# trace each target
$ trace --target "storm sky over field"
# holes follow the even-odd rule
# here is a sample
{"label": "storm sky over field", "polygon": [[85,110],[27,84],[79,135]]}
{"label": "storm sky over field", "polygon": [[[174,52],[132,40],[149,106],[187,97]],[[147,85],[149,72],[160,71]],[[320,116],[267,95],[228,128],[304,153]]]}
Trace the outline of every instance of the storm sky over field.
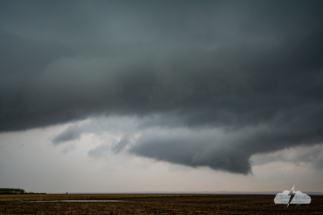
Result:
{"label": "storm sky over field", "polygon": [[58,192],[70,189],[75,192],[193,191],[246,190],[256,191],[288,189],[296,183],[304,190],[323,191],[323,75],[323,1],[213,1],[0,1],[0,187],[20,187],[38,191]]}

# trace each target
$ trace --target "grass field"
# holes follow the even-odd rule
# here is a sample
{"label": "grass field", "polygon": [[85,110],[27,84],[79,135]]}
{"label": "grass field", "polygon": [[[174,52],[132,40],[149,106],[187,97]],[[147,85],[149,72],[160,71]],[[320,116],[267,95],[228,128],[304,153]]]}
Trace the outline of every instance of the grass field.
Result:
{"label": "grass field", "polygon": [[[299,205],[301,206],[292,205],[287,208],[286,205],[275,205],[273,201],[274,195],[168,195],[164,194],[160,195],[146,194],[128,194],[76,195],[68,195],[48,194],[46,195],[0,195],[0,214],[36,214],[40,215],[53,214],[99,214],[113,215],[124,214],[216,214],[307,214],[323,214],[323,196],[311,196],[312,200],[311,205]],[[121,202],[84,202],[80,203],[60,202],[27,202],[30,201],[43,201],[46,200],[124,200]]]}

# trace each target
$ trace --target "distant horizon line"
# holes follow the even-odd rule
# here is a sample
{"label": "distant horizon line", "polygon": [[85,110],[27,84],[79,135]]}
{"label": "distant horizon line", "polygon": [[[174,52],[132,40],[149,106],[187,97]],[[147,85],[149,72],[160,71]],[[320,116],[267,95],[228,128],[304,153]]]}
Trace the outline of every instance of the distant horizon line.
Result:
{"label": "distant horizon line", "polygon": [[[252,194],[265,195],[269,195],[276,194],[283,191],[192,191],[172,192],[161,191],[141,192],[70,192],[66,191],[68,192],[50,193],[46,193],[49,194],[67,194],[65,193],[72,194]],[[323,195],[323,191],[316,192],[310,191],[301,191],[303,192],[312,195]]]}

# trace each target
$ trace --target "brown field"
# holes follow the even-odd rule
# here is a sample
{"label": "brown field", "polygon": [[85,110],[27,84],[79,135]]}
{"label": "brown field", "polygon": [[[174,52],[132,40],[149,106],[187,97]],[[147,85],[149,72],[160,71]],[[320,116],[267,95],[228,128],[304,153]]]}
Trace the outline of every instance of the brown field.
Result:
{"label": "brown field", "polygon": [[[134,194],[110,194],[66,195],[49,194],[45,195],[0,195],[0,214],[69,214],[108,214],[112,214],[116,215],[121,214],[210,214],[323,214],[323,196],[311,196],[312,200],[311,205],[299,205],[301,206],[292,205],[287,208],[286,205],[276,205],[273,203],[274,195],[170,195]],[[123,202],[98,202],[82,203],[78,202],[74,203],[62,202],[48,202],[44,203],[38,202],[27,202],[30,201],[43,201],[45,200],[123,200]]]}

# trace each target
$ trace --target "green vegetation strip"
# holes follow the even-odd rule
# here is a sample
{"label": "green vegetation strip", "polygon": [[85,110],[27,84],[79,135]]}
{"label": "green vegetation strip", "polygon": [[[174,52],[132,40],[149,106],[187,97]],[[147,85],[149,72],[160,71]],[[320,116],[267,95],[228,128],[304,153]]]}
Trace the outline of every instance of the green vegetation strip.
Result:
{"label": "green vegetation strip", "polygon": [[0,188],[0,194],[23,194],[26,192],[22,189],[16,188]]}

